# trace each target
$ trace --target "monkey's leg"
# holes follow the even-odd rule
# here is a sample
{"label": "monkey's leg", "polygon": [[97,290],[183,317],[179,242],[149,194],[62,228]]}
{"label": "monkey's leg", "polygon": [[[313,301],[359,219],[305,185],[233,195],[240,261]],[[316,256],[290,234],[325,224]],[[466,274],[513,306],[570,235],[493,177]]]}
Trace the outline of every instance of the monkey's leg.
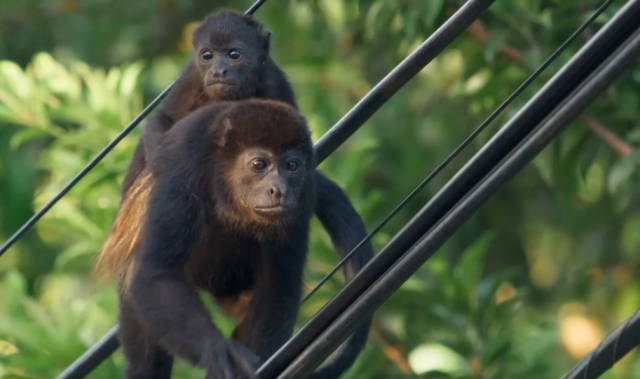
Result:
{"label": "monkey's leg", "polygon": [[[360,216],[354,208],[345,192],[335,183],[316,170],[317,196],[316,215],[330,236],[334,247],[342,259],[366,237],[368,233]],[[311,375],[310,379],[336,378],[340,374],[352,366],[360,352],[366,344],[371,326],[372,320],[371,318],[364,322],[336,352],[328,362]],[[360,269],[373,258],[373,249],[371,244],[368,240],[349,261],[344,267],[345,280],[350,281]]]}
{"label": "monkey's leg", "polygon": [[170,379],[173,362],[173,358],[150,340],[144,332],[141,324],[134,314],[133,310],[125,299],[120,301],[120,324],[119,337],[127,363],[125,379]]}
{"label": "monkey's leg", "polygon": [[139,320],[143,320],[144,329],[148,331],[152,339],[157,340],[160,346],[172,355],[180,357],[207,370],[207,378],[235,379],[231,373],[231,364],[236,363],[246,372],[251,372],[257,359],[250,351],[237,343],[227,340],[215,326],[193,287],[188,284],[179,270],[162,267],[163,263],[156,264],[143,260],[130,285],[131,304]]}

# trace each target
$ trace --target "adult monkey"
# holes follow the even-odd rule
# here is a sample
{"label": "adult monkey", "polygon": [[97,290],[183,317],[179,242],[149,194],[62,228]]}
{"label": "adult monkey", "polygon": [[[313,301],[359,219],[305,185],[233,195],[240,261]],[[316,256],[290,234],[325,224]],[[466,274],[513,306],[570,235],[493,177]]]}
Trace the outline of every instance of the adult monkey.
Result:
{"label": "adult monkey", "polygon": [[[223,102],[201,108],[178,122],[158,147],[159,156],[150,163],[155,182],[148,199],[150,206],[144,223],[140,248],[135,252],[130,285],[123,286],[120,301],[121,340],[128,363],[126,379],[169,379],[174,357],[179,357],[206,370],[206,379],[234,379],[251,377],[257,367],[286,342],[293,332],[300,304],[311,219],[316,200],[315,159],[311,138],[304,117],[292,107],[280,101],[251,99],[243,101]],[[239,322],[230,339],[225,338],[213,322],[198,296],[196,288],[207,291],[221,308]]]}
{"label": "adult monkey", "polygon": [[[207,105],[223,101],[257,98],[279,100],[287,103],[297,109],[292,88],[283,72],[270,57],[270,32],[259,22],[250,16],[224,10],[208,18],[193,32],[192,40],[195,56],[183,71],[172,89],[155,114],[150,118],[143,136],[138,144],[123,183],[123,201],[109,237],[98,260],[97,267],[110,275],[120,275],[124,284],[130,277],[131,259],[140,239],[140,228],[147,213],[147,199],[154,184],[154,177],[146,167],[154,161],[156,148],[163,136],[176,123],[192,112]],[[333,244],[341,257],[345,257],[367,234],[362,220],[341,188],[316,170],[317,200],[315,213],[330,236]],[[316,372],[314,379],[335,378],[351,366],[366,343],[371,324],[370,318],[341,346],[330,360]],[[371,244],[367,241],[343,268],[347,282],[374,256]]]}

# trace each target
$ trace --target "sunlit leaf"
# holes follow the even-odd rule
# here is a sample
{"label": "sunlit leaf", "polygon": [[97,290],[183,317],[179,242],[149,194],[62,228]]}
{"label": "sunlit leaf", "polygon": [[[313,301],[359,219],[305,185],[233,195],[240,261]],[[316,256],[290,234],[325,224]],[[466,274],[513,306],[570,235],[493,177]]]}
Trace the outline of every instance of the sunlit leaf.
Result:
{"label": "sunlit leaf", "polygon": [[613,166],[608,176],[608,187],[609,191],[614,192],[618,189],[621,184],[628,180],[631,175],[637,170],[638,166],[638,162],[640,158],[640,150],[636,150],[631,153],[620,159],[618,163]]}
{"label": "sunlit leaf", "polygon": [[19,148],[19,146],[26,142],[31,140],[41,138],[50,137],[54,134],[50,130],[43,128],[33,127],[35,128],[24,129],[14,134],[11,139],[10,146],[15,149]]}
{"label": "sunlit leaf", "polygon": [[11,355],[18,353],[19,351],[14,345],[9,342],[4,340],[0,340],[0,357],[3,356],[5,357]]}
{"label": "sunlit leaf", "polygon": [[458,277],[465,285],[467,291],[471,292],[478,283],[481,277],[483,266],[483,261],[488,248],[494,237],[493,233],[487,233],[472,244],[467,249],[463,254],[457,265]]}

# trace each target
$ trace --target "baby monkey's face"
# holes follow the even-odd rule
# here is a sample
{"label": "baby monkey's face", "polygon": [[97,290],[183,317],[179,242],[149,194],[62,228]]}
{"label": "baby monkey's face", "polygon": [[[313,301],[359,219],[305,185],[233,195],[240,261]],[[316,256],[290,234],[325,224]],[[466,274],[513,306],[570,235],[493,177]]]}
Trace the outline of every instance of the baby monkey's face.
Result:
{"label": "baby monkey's face", "polygon": [[205,41],[197,41],[194,46],[196,54],[195,59],[205,93],[210,100],[220,101],[229,100],[241,100],[255,96],[260,78],[259,71],[264,65],[268,52],[268,41],[261,41],[261,37],[247,27],[246,30],[234,34],[227,31],[209,36]]}

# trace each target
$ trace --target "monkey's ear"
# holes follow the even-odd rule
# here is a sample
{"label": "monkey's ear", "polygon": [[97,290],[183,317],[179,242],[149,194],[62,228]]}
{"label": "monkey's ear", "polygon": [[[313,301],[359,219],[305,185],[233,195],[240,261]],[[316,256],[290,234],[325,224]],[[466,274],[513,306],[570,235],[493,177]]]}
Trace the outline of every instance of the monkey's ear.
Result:
{"label": "monkey's ear", "polygon": [[256,30],[259,37],[262,42],[262,47],[269,52],[271,40],[271,32],[262,25],[260,24]]}
{"label": "monkey's ear", "polygon": [[199,40],[201,40],[202,31],[203,27],[202,24],[195,26],[191,31],[191,41],[192,47],[195,51],[195,49]]}
{"label": "monkey's ear", "polygon": [[263,33],[264,48],[267,50],[271,49],[270,48],[271,38],[272,33],[270,31],[266,30]]}

